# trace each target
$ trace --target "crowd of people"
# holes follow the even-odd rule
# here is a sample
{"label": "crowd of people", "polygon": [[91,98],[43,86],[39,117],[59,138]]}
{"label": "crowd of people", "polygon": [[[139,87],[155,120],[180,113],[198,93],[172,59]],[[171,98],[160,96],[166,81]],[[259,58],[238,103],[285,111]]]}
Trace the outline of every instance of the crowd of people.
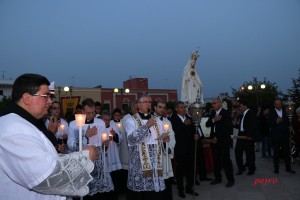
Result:
{"label": "crowd of people", "polygon": [[[206,114],[208,119],[204,125],[210,129],[210,136],[204,135],[201,127],[196,127],[190,114],[184,102],[180,101],[176,102],[174,110],[167,111],[166,102],[160,101],[153,101],[149,95],[143,95],[130,105],[130,112],[125,114],[120,108],[114,108],[112,114],[107,110],[102,110],[102,104],[90,98],[86,98],[77,106],[75,112],[61,117],[61,110],[59,101],[54,101],[52,92],[48,87],[50,83],[45,77],[35,74],[24,74],[17,78],[13,86],[11,104],[1,113],[0,122],[1,129],[0,140],[0,159],[5,162],[0,162],[0,191],[4,199],[60,199],[73,198],[118,200],[121,194],[129,200],[173,200],[172,185],[176,183],[179,197],[184,198],[188,195],[199,196],[194,187],[201,181],[211,181],[210,185],[222,184],[222,168],[227,180],[225,187],[230,188],[235,184],[235,175],[239,176],[248,170],[247,175],[251,176],[256,172],[255,143],[261,141],[262,146],[261,150],[263,159],[273,159],[275,175],[279,173],[279,158],[283,157],[285,161],[285,170],[290,173],[295,173],[291,166],[291,159],[289,145],[290,131],[294,131],[296,143],[296,157],[299,153],[300,129],[300,108],[297,109],[291,125],[283,107],[281,99],[275,99],[272,107],[263,107],[259,113],[249,108],[247,100],[240,100],[238,106],[230,113],[219,98],[212,99],[212,110]],[[212,150],[214,180],[207,176],[206,160],[204,150],[208,145]],[[86,120],[82,130],[82,138],[79,138],[80,129],[76,124],[74,114],[86,114]],[[233,147],[237,170],[235,174],[230,154]],[[79,150],[80,141],[82,141],[83,151]],[[238,130],[236,135],[233,130]],[[232,146],[235,139],[236,145]]]}

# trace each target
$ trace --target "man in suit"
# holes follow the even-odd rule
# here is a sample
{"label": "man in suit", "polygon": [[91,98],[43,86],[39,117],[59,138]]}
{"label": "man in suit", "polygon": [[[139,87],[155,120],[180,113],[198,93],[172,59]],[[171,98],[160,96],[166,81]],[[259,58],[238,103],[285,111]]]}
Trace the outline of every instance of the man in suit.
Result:
{"label": "man in suit", "polygon": [[214,185],[222,182],[222,177],[221,173],[222,163],[224,168],[226,177],[228,181],[225,187],[231,187],[234,185],[233,168],[232,162],[230,158],[230,152],[231,136],[233,129],[230,114],[227,110],[223,109],[221,101],[219,98],[214,98],[212,101],[212,105],[214,110],[211,114],[209,118],[206,123],[206,127],[211,127],[211,135],[210,135],[212,143],[211,147],[213,152],[214,169],[214,173],[215,179],[209,184]]}
{"label": "man in suit", "polygon": [[196,196],[200,195],[194,191],[193,184],[195,178],[193,173],[194,171],[194,166],[195,162],[194,158],[195,150],[195,140],[199,140],[199,134],[197,134],[196,129],[193,123],[191,118],[186,114],[185,105],[183,101],[178,101],[175,106],[176,112],[172,114],[170,119],[175,135],[176,144],[175,147],[174,152],[176,164],[176,173],[177,187],[180,197],[185,198],[184,188],[183,184],[183,180],[184,174],[186,177],[186,183],[185,192]]}
{"label": "man in suit", "polygon": [[295,173],[291,168],[290,156],[289,143],[289,120],[284,109],[283,108],[282,104],[283,104],[281,99],[278,98],[274,100],[274,108],[270,110],[269,114],[268,121],[270,128],[270,136],[272,141],[273,149],[273,157],[274,169],[274,173],[277,174],[279,173],[279,150],[281,146],[285,162],[286,171],[288,172]]}
{"label": "man in suit", "polygon": [[255,171],[256,167],[255,166],[255,148],[254,144],[256,136],[258,132],[258,128],[256,115],[253,111],[248,108],[248,104],[245,100],[241,100],[239,101],[240,105],[240,110],[242,114],[240,118],[239,129],[239,131],[235,148],[235,152],[236,162],[238,167],[238,171],[237,175],[241,175],[245,170],[244,164],[243,161],[243,153],[245,152],[246,156],[246,160],[247,166],[249,170],[247,175],[253,175]]}

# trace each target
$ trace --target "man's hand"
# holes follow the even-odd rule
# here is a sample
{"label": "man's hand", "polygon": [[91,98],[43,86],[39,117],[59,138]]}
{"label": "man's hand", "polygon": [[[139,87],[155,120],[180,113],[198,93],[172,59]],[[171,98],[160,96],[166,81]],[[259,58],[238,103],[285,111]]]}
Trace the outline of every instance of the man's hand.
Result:
{"label": "man's hand", "polygon": [[191,120],[186,118],[184,122],[186,126],[187,125],[190,125],[192,123]]}
{"label": "man's hand", "polygon": [[90,146],[86,146],[82,149],[85,150],[89,151],[89,156],[90,160],[95,160],[99,159],[99,153],[96,148],[96,147],[92,145]]}
{"label": "man's hand", "polygon": [[117,134],[113,128],[110,132],[110,133],[114,138],[116,134]]}
{"label": "man's hand", "polygon": [[163,142],[165,142],[165,143],[170,141],[170,137],[168,136],[164,136],[166,137],[162,138]]}
{"label": "man's hand", "polygon": [[97,135],[98,131],[96,126],[95,126],[92,128],[91,129],[89,125],[85,135],[87,136],[85,137],[91,137]]}
{"label": "man's hand", "polygon": [[51,117],[50,117],[49,121],[48,130],[52,132],[54,134],[56,134],[59,126],[60,126],[61,122],[60,124],[60,120],[56,120],[55,118]]}
{"label": "man's hand", "polygon": [[283,122],[283,118],[282,117],[278,117],[277,120],[277,124]]}
{"label": "man's hand", "polygon": [[194,134],[194,138],[195,140],[199,140],[200,138],[199,134]]}
{"label": "man's hand", "polygon": [[218,115],[213,118],[214,122],[220,121],[222,118],[222,116],[220,115]]}
{"label": "man's hand", "polygon": [[216,144],[217,143],[217,139],[218,138],[214,137],[211,142],[211,143]]}
{"label": "man's hand", "polygon": [[65,145],[63,144],[58,144],[57,146],[57,150],[61,153],[63,153],[65,150]]}
{"label": "man's hand", "polygon": [[152,117],[147,121],[146,125],[148,128],[148,129],[152,127],[155,123],[155,121],[154,117]]}

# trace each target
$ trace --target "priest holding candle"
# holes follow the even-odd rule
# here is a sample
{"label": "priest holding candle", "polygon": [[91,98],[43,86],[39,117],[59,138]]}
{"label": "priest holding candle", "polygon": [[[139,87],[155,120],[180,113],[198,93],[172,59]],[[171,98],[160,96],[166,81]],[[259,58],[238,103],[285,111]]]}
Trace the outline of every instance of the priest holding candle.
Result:
{"label": "priest holding candle", "polygon": [[95,145],[99,153],[99,159],[94,161],[95,168],[92,174],[93,180],[89,184],[90,191],[88,195],[83,198],[86,199],[111,199],[112,192],[114,188],[107,163],[107,159],[105,150],[104,145],[108,143],[108,135],[101,135],[106,132],[105,124],[103,120],[95,117],[95,108],[94,101],[89,98],[82,101],[83,112],[86,116],[86,120],[84,125],[82,128],[82,136],[83,137],[79,138],[79,127],[76,125],[75,120],[70,123],[69,127],[69,131],[68,146],[70,150],[77,151],[79,148],[79,142],[82,138],[82,145],[84,146]]}
{"label": "priest holding candle", "polygon": [[163,152],[162,156],[163,162],[163,175],[165,182],[166,188],[163,192],[164,200],[171,200],[173,199],[172,194],[172,187],[173,175],[174,177],[171,160],[174,156],[174,148],[176,143],[173,129],[172,128],[171,122],[165,117],[164,117],[166,113],[166,103],[158,101],[154,103],[154,115],[158,118],[159,118],[163,126],[163,131],[164,133],[168,133],[168,135],[164,137],[159,141],[164,143],[163,144]]}

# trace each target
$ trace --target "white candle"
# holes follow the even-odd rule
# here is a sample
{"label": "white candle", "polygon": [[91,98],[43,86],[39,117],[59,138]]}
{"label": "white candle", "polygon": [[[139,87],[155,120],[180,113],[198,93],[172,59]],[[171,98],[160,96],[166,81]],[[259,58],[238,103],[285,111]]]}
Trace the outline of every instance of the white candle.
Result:
{"label": "white candle", "polygon": [[106,176],[105,171],[106,168],[105,163],[106,158],[105,153],[105,142],[107,139],[107,133],[102,133],[101,138],[102,138],[103,146],[103,157],[102,155],[103,161],[103,167],[104,179],[104,183],[105,181]]}
{"label": "white candle", "polygon": [[[167,174],[168,172],[168,142],[166,142],[166,164]],[[169,128],[169,124],[167,123],[166,122],[163,126],[164,131],[167,132],[168,132]]]}
{"label": "white candle", "polygon": [[163,126],[164,131],[167,132],[168,132],[169,128],[169,124],[165,123]]}
{"label": "white candle", "polygon": [[85,123],[86,115],[84,114],[75,114],[75,118],[76,124],[79,128],[79,151],[82,151],[82,125],[83,127]]}
{"label": "white candle", "polygon": [[118,130],[119,128],[120,130],[122,126],[121,123],[117,123]]}

